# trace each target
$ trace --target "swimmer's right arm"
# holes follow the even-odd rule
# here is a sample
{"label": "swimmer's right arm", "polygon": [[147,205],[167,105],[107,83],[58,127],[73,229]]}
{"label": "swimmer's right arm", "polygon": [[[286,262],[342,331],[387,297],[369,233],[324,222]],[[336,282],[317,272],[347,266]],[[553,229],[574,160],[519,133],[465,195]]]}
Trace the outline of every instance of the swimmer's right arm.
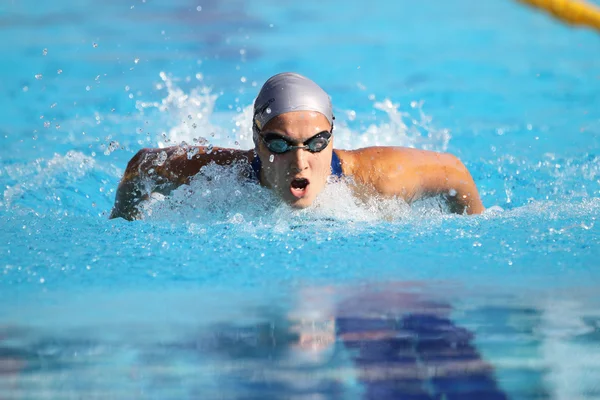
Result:
{"label": "swimmer's right arm", "polygon": [[[212,162],[221,165],[228,165],[237,160],[248,160],[249,152],[244,152],[237,150],[218,148],[208,149],[202,146],[197,146],[185,149],[179,146],[174,146],[169,148],[157,149],[141,149],[129,162],[116,192],[115,203],[109,218],[123,218],[129,220],[139,219],[141,215],[139,208],[141,202],[149,199],[153,192],[166,195],[183,184],[189,183],[190,178],[197,174],[201,168]],[[193,152],[187,151],[193,148]]]}

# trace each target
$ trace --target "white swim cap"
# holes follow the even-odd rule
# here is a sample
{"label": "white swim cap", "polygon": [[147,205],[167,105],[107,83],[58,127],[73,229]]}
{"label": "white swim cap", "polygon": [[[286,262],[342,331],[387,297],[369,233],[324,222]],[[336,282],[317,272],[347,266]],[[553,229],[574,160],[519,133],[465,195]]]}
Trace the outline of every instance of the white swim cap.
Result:
{"label": "white swim cap", "polygon": [[294,111],[313,111],[321,113],[328,119],[329,123],[333,125],[333,116],[331,100],[327,93],[313,81],[303,76],[296,73],[280,73],[268,79],[262,87],[254,103],[254,110],[253,125],[255,134],[259,131],[273,118],[284,113]]}

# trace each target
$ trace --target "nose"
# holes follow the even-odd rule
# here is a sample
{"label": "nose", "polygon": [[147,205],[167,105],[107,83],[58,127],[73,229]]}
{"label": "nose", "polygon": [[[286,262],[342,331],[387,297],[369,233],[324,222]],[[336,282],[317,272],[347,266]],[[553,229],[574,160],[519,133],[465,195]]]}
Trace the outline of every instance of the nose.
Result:
{"label": "nose", "polygon": [[308,168],[307,152],[303,149],[296,149],[291,151],[290,158],[291,156],[290,164],[291,170],[295,173],[300,172]]}

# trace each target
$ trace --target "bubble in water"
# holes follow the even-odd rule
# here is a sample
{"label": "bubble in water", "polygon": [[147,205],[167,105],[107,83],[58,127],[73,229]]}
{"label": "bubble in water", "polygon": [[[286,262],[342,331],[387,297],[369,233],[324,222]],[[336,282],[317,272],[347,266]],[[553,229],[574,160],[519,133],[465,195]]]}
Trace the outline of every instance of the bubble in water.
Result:
{"label": "bubble in water", "polygon": [[41,80],[43,76],[42,74],[36,74],[35,77],[37,80]]}
{"label": "bubble in water", "polygon": [[455,197],[457,195],[457,191],[454,189],[450,189],[448,193],[450,195],[448,196]]}
{"label": "bubble in water", "polygon": [[247,78],[243,76],[240,78],[240,80],[243,84],[244,83],[247,81]]}
{"label": "bubble in water", "polygon": [[201,6],[197,6],[196,9],[199,13],[202,9],[202,7]]}
{"label": "bubble in water", "polygon": [[139,58],[135,58],[134,61],[135,64],[138,64],[140,60]]}
{"label": "bubble in water", "polygon": [[210,143],[207,147],[206,152],[207,154],[211,154],[213,150],[213,145],[211,144]]}
{"label": "bubble in water", "polygon": [[44,126],[45,128],[49,128],[51,124],[49,121],[45,121],[47,122],[44,122]]}
{"label": "bubble in water", "polygon": [[272,153],[269,158],[269,162],[273,162],[274,160],[274,156]]}
{"label": "bubble in water", "polygon": [[62,74],[63,70],[62,69],[58,69],[57,72],[57,74]]}
{"label": "bubble in water", "polygon": [[48,52],[47,48],[44,48],[42,52],[42,55],[45,56],[46,56]]}
{"label": "bubble in water", "polygon": [[265,108],[267,109],[265,110],[267,114],[269,114],[273,111],[269,108]]}
{"label": "bubble in water", "polygon": [[97,48],[98,46],[98,44],[94,42],[93,45],[94,48]]}
{"label": "bubble in water", "polygon": [[87,90],[85,91],[90,91],[91,89],[92,88],[88,85],[88,87],[87,85],[85,89]]}

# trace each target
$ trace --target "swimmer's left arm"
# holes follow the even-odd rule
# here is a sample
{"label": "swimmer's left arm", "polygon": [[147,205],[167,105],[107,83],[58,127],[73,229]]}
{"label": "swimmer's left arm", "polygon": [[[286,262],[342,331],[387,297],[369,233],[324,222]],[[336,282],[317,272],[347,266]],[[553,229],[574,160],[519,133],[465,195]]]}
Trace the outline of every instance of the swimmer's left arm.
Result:
{"label": "swimmer's left arm", "polygon": [[[460,214],[481,214],[485,209],[481,201],[477,188],[469,171],[459,159],[451,154],[397,147],[374,147],[356,151],[353,157],[355,174],[359,181],[370,184],[379,193],[388,196],[400,196],[410,203],[421,198],[442,195],[447,202],[452,212]],[[361,168],[355,167],[362,164]]]}

